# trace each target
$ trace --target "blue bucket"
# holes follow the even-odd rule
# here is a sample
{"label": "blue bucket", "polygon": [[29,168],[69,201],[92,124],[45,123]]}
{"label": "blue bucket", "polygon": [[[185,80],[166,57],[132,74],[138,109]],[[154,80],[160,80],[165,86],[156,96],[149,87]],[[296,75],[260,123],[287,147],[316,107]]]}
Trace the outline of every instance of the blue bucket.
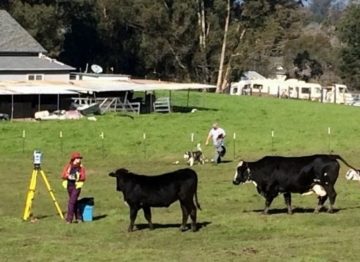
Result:
{"label": "blue bucket", "polygon": [[83,221],[87,222],[92,221],[93,221],[93,206],[87,205],[85,205],[83,209],[82,215],[83,219]]}
{"label": "blue bucket", "polygon": [[84,222],[94,221],[93,220],[93,214],[94,198],[83,198],[78,201],[79,212],[81,213]]}

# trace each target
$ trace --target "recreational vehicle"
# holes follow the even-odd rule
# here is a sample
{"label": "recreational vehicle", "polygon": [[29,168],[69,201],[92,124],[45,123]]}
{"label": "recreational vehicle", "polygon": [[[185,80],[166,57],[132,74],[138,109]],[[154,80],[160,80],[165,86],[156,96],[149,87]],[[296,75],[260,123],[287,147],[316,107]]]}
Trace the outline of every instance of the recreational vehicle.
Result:
{"label": "recreational vehicle", "polygon": [[279,96],[287,92],[287,88],[285,85],[284,81],[276,79],[257,79],[253,80],[240,80],[239,82],[233,83],[231,84],[230,91],[230,95],[255,95],[267,94],[275,96]]}
{"label": "recreational vehicle", "polygon": [[294,79],[289,79],[291,80],[286,80],[288,89],[288,94],[289,98],[302,99],[306,100],[319,101],[321,100],[321,85],[316,83],[309,83],[302,81],[301,81]]}
{"label": "recreational vehicle", "polygon": [[230,91],[230,95],[249,95],[268,94],[273,96],[290,98],[324,102],[327,103],[351,104],[352,100],[352,95],[348,93],[347,85],[337,84],[329,86],[323,88],[319,83],[309,83],[296,79],[285,79],[278,76],[277,79],[268,79],[254,72],[248,71],[246,77],[237,82],[231,84]]}
{"label": "recreational vehicle", "polygon": [[328,103],[347,104],[351,104],[352,100],[352,96],[348,91],[348,89],[346,85],[340,84],[333,84],[335,85],[327,86],[323,88],[324,98],[323,102]]}

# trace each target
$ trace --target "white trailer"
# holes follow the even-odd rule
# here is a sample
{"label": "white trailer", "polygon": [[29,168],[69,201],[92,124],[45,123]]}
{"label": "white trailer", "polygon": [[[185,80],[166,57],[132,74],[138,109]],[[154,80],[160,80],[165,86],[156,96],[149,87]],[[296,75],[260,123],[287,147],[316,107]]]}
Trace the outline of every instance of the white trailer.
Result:
{"label": "white trailer", "polygon": [[285,83],[283,80],[273,79],[256,79],[252,80],[241,80],[238,82],[232,83],[230,89],[230,95],[242,95],[263,94],[267,94],[275,96],[280,96],[287,92],[287,88]]}
{"label": "white trailer", "polygon": [[316,100],[320,100],[321,96],[321,85],[313,83],[308,83],[294,79],[285,80],[279,79],[256,79],[254,80],[242,80],[231,85],[230,90],[230,95],[238,95],[261,94],[267,94],[278,97],[290,98],[303,99]]}
{"label": "white trailer", "polygon": [[321,92],[322,88],[320,84],[314,83],[308,83],[304,81],[300,81],[296,79],[288,79],[290,80],[286,80],[288,88],[288,94],[289,98],[317,101],[321,101]]}
{"label": "white trailer", "polygon": [[353,100],[352,96],[349,92],[347,86],[342,84],[332,84],[334,85],[327,86],[323,88],[323,98],[324,96],[323,102],[328,103],[347,104],[351,104],[352,100]]}

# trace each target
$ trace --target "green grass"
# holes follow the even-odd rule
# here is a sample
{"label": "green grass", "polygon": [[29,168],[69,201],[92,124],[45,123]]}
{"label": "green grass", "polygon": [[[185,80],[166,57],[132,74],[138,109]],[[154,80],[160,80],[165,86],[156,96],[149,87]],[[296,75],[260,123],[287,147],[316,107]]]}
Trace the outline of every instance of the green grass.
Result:
{"label": "green grass", "polygon": [[[315,216],[312,211],[317,201],[315,196],[292,195],[296,214],[290,216],[286,214],[283,197],[277,197],[272,206],[273,215],[264,216],[259,213],[264,208],[264,200],[250,184],[235,186],[231,183],[239,159],[255,160],[265,155],[299,155],[334,152],[340,154],[349,162],[360,167],[359,155],[360,151],[360,108],[300,101],[252,97],[238,97],[192,92],[189,103],[191,108],[200,108],[196,113],[183,113],[136,115],[109,114],[99,117],[96,122],[87,120],[56,122],[0,122],[0,152],[2,160],[0,164],[0,261],[7,261],[250,261],[358,261],[357,249],[360,238],[360,185],[356,182],[346,181],[344,177],[347,168],[343,165],[336,187],[338,194],[336,206],[340,211],[334,214],[321,213]],[[213,121],[218,121],[227,132],[227,163],[216,166],[209,164],[194,167],[199,176],[199,200],[204,210],[198,212],[198,222],[204,226],[196,233],[188,232],[180,233],[178,229],[181,218],[180,204],[174,203],[169,209],[153,209],[153,222],[159,226],[153,232],[146,229],[127,234],[129,210],[124,204],[121,195],[115,191],[115,181],[106,174],[119,167],[125,167],[135,172],[153,175],[185,167],[182,157],[184,151],[195,147],[196,143],[202,143],[205,156],[212,157],[213,147],[203,145],[209,129]],[[60,219],[42,180],[38,181],[36,196],[33,205],[33,214],[40,219],[35,223],[25,222],[21,220],[32,169],[32,151],[38,147],[44,154],[43,168],[55,192],[56,198],[65,212],[67,201],[66,191],[61,187],[60,173],[72,150],[79,150],[84,156],[84,163],[87,169],[88,179],[81,195],[95,197],[94,215],[96,220],[88,223],[67,225]],[[173,103],[179,106],[186,105],[187,92],[175,92],[172,97]],[[141,211],[138,216],[137,223],[146,224]],[[190,142],[191,132],[196,137],[194,142]],[[275,136],[272,141],[271,133],[273,129]],[[177,160],[181,161],[179,165],[172,164]],[[331,126],[331,137],[327,134]],[[61,130],[63,138],[58,138]],[[106,137],[101,139],[102,131]],[[22,138],[23,129],[26,136]]]}

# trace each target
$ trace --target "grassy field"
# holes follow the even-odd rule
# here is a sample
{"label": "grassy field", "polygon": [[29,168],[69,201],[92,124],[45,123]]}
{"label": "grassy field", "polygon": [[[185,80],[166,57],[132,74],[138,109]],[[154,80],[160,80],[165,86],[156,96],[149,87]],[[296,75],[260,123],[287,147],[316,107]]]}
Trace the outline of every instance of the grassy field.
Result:
{"label": "grassy field", "polygon": [[[97,121],[82,120],[61,122],[0,122],[0,179],[0,261],[222,261],[358,261],[357,251],[360,240],[360,186],[358,182],[346,181],[344,175],[348,168],[342,165],[340,176],[336,186],[338,196],[335,206],[338,212],[334,214],[321,213],[317,215],[312,213],[317,201],[315,196],[293,195],[294,215],[287,215],[282,195],[273,202],[270,216],[260,215],[265,201],[251,184],[232,186],[232,179],[239,159],[255,160],[265,155],[299,155],[334,152],[341,155],[351,164],[360,167],[359,155],[360,151],[360,108],[303,101],[250,97],[238,97],[193,92],[190,96],[189,109],[197,108],[196,113],[182,113],[137,115],[110,114],[99,117]],[[174,203],[169,209],[153,209],[153,221],[157,228],[150,232],[140,211],[137,221],[141,229],[127,234],[129,211],[123,202],[122,197],[115,189],[115,180],[107,176],[109,172],[121,166],[135,172],[153,175],[185,167],[182,157],[184,151],[194,148],[197,142],[202,143],[205,156],[212,157],[213,147],[203,145],[209,129],[215,120],[227,131],[227,162],[217,166],[208,163],[203,166],[193,166],[199,176],[199,200],[203,210],[198,212],[199,231],[182,233],[178,230],[181,220],[180,204]],[[38,183],[33,212],[38,219],[35,223],[25,222],[21,219],[32,170],[32,152],[35,148],[44,152],[43,168],[55,192],[56,198],[65,212],[67,201],[67,194],[61,186],[60,173],[72,150],[79,150],[84,156],[84,163],[87,169],[88,179],[81,196],[95,198],[94,222],[66,225],[59,217],[41,178]],[[186,106],[187,92],[175,92],[171,98],[178,107]],[[180,161],[180,165],[173,165],[174,161]]]}

